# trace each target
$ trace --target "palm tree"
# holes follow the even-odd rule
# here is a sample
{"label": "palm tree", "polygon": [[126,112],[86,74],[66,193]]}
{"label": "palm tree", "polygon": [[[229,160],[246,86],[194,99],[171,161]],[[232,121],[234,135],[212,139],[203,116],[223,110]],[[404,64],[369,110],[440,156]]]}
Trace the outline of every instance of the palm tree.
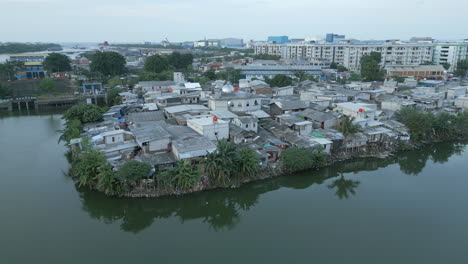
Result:
{"label": "palm tree", "polygon": [[128,191],[128,185],[124,182],[116,178],[112,170],[112,166],[108,163],[98,168],[99,172],[97,176],[98,180],[96,187],[98,190],[103,191],[106,195],[113,196],[117,195],[118,196],[122,195]]}
{"label": "palm tree", "polygon": [[239,153],[238,171],[237,175],[241,177],[246,177],[254,175],[258,170],[259,164],[259,163],[258,159],[256,155],[252,150],[244,148],[245,149],[240,150]]}
{"label": "palm tree", "polygon": [[197,170],[189,161],[185,160],[178,162],[178,166],[176,170],[178,172],[177,173],[174,178],[174,182],[175,182],[177,186],[184,190],[187,190],[192,188],[196,185],[195,184],[199,182],[199,174]]}
{"label": "palm tree", "polygon": [[344,177],[342,172],[340,178],[335,180],[332,184],[328,185],[328,188],[331,189],[337,188],[336,193],[336,194],[339,198],[340,199],[348,199],[350,194],[354,195],[355,193],[355,189],[359,186],[360,182],[359,181],[347,180]]}
{"label": "palm tree", "polygon": [[343,134],[345,145],[347,140],[347,139],[350,135],[354,135],[359,132],[361,131],[361,127],[357,124],[355,124],[352,122],[356,119],[353,117],[349,118],[351,117],[344,115],[341,118],[340,123],[336,128],[338,129],[337,130]]}

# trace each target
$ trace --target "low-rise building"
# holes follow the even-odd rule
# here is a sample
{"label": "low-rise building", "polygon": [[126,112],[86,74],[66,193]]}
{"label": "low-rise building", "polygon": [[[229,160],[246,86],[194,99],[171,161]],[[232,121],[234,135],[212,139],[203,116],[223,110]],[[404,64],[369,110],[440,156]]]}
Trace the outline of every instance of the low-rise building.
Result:
{"label": "low-rise building", "polygon": [[210,96],[208,103],[211,110],[215,111],[222,110],[226,111],[227,110],[233,112],[243,112],[260,110],[261,108],[262,97],[253,94],[242,92],[233,92],[229,93],[224,93]]}
{"label": "low-rise building", "polygon": [[449,88],[447,89],[447,93],[446,98],[449,99],[455,99],[462,96],[465,96],[468,89],[468,87],[466,86],[457,86],[459,87],[455,87]]}
{"label": "low-rise building", "polygon": [[376,105],[369,104],[356,102],[346,102],[344,103],[338,103],[336,108],[334,110],[345,115],[356,118],[357,121],[362,120],[374,120],[375,118]]}
{"label": "low-rise building", "polygon": [[292,86],[287,86],[285,87],[276,87],[272,88],[273,96],[279,97],[280,96],[286,96],[293,95],[294,93],[294,87]]}
{"label": "low-rise building", "polygon": [[203,136],[211,140],[215,140],[228,139],[229,137],[229,123],[225,121],[219,119],[215,116],[207,115],[198,116],[191,119],[187,120],[187,126],[191,128],[198,133]]}
{"label": "low-rise building", "polygon": [[248,131],[252,131],[256,133],[258,132],[258,119],[254,117],[250,116],[240,116],[242,117],[238,117],[233,120],[233,124],[243,129]]}
{"label": "low-rise building", "polygon": [[216,145],[209,139],[205,137],[192,137],[190,138],[180,139],[172,141],[171,149],[173,153],[177,160],[187,159],[191,160],[194,159],[199,159],[205,157],[210,153],[216,152]]}
{"label": "low-rise building", "polygon": [[468,96],[461,96],[463,97],[459,97],[455,99],[454,105],[457,107],[465,109],[465,110],[468,109]]}
{"label": "low-rise building", "polygon": [[385,69],[387,73],[387,79],[390,79],[394,77],[402,77],[407,78],[407,77],[419,79],[441,80],[445,80],[447,76],[447,72],[442,65],[421,65],[417,66],[413,65],[387,65]]}
{"label": "low-rise building", "polygon": [[306,110],[299,112],[296,113],[296,117],[297,116],[304,119],[305,120],[312,122],[314,128],[328,129],[333,127],[336,126],[338,119],[336,114],[332,113],[319,111],[312,109],[306,109]]}
{"label": "low-rise building", "polygon": [[273,102],[269,104],[270,108],[270,115],[274,117],[284,114],[289,113],[302,111],[308,108],[309,106],[309,102],[307,101],[298,100],[284,101],[283,100],[279,101]]}
{"label": "low-rise building", "polygon": [[140,127],[132,128],[131,131],[135,137],[135,139],[139,146],[143,151],[144,153],[161,152],[166,152],[170,150],[170,146],[171,140],[170,134],[161,126],[156,124],[148,124]]}

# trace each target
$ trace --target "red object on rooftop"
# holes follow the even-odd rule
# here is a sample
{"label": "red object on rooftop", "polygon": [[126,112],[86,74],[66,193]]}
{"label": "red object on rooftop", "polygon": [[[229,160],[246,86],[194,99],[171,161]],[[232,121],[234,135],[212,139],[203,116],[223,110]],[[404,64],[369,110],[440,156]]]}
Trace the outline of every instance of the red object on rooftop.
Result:
{"label": "red object on rooftop", "polygon": [[365,110],[361,108],[360,107],[358,111],[360,112],[364,112]]}
{"label": "red object on rooftop", "polygon": [[213,118],[213,122],[217,122],[218,120],[217,116],[214,116]]}
{"label": "red object on rooftop", "polygon": [[239,87],[234,87],[234,91],[237,92],[239,91]]}

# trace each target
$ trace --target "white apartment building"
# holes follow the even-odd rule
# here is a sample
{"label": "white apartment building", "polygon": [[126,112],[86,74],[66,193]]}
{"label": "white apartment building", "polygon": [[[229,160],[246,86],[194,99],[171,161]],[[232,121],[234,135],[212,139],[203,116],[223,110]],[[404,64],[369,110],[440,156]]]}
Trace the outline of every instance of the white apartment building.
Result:
{"label": "white apartment building", "polygon": [[450,65],[449,72],[453,72],[456,70],[457,62],[461,60],[465,60],[468,59],[468,41],[463,43],[437,43],[434,48],[434,52],[433,61],[434,64],[440,64],[449,63]]}
{"label": "white apartment building", "polygon": [[281,56],[284,59],[323,60],[333,61],[344,66],[350,70],[355,71],[360,69],[360,61],[362,56],[370,54],[372,52],[380,52],[382,56],[381,66],[390,65],[419,65],[425,62],[433,62],[433,55],[434,45],[427,43],[401,43],[387,42],[389,43],[353,44],[276,44],[268,43],[256,45],[254,47],[255,54],[265,54]]}

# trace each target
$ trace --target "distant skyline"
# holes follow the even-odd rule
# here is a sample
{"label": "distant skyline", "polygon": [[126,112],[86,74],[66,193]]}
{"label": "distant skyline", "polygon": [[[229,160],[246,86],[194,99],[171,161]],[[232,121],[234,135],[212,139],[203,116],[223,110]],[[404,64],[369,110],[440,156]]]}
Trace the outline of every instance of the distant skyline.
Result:
{"label": "distant skyline", "polygon": [[116,0],[84,0],[78,1],[56,0],[0,0],[1,11],[0,20],[2,27],[0,34],[0,42],[16,41],[23,42],[101,42],[106,40],[110,42],[141,42],[145,41],[158,42],[166,38],[174,42],[199,40],[205,38],[223,38],[230,37],[259,40],[266,40],[268,36],[279,35],[286,35],[292,38],[302,38],[312,36],[323,36],[327,33],[344,34],[348,37],[365,40],[396,39],[408,39],[412,37],[431,37],[442,40],[468,39],[466,10],[468,10],[468,1],[454,0],[447,0],[443,2],[432,0],[341,0],[327,1],[305,0],[240,0],[232,1],[210,0],[136,0],[132,1]]}

